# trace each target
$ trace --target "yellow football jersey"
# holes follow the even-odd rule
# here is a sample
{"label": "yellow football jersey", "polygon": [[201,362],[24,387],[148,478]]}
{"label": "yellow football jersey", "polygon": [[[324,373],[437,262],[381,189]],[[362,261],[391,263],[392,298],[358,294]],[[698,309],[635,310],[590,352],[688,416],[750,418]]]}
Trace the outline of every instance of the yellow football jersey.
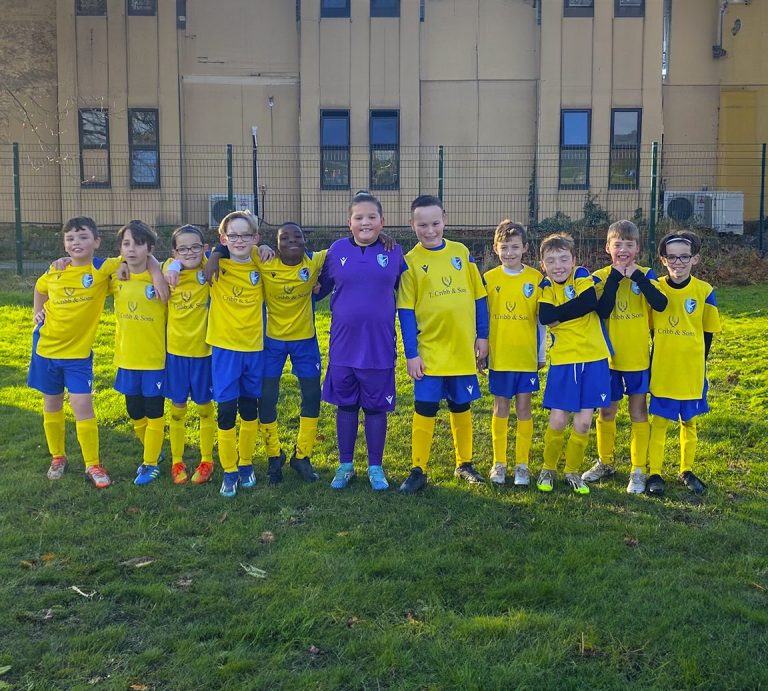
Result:
{"label": "yellow football jersey", "polygon": [[128,280],[122,281],[113,276],[111,282],[111,289],[114,296],[114,309],[116,321],[114,362],[117,367],[134,370],[159,370],[165,367],[166,341],[165,343],[167,309],[166,304],[157,298],[150,274],[146,272],[131,274]]}
{"label": "yellow football jersey", "polygon": [[[550,337],[549,358],[552,365],[583,363],[601,360],[609,357],[609,348],[600,319],[596,312],[592,311],[581,317],[548,327]],[[559,306],[574,298],[595,285],[595,280],[585,267],[576,267],[566,281],[560,284],[545,277],[541,283],[542,291],[540,302]]]}
{"label": "yellow football jersey", "polygon": [[85,358],[90,355],[99,321],[109,288],[110,275],[119,267],[122,259],[118,257],[106,259],[95,258],[90,265],[77,267],[70,265],[60,272],[52,267],[36,281],[35,287],[38,293],[49,296],[45,306],[45,320],[39,331],[40,335],[37,350],[38,355],[48,358],[74,359]]}
{"label": "yellow football jersey", "polygon": [[311,338],[315,335],[314,315],[312,301],[312,290],[316,283],[325,260],[327,250],[323,250],[305,255],[298,265],[290,266],[285,264],[277,257],[262,265],[262,275],[267,312],[266,335],[271,338],[288,341],[301,340]]}
{"label": "yellow football jersey", "polygon": [[[648,369],[650,365],[650,325],[652,309],[635,282],[625,277],[620,281],[616,296],[615,306],[605,324],[610,342],[614,351],[609,360],[611,369],[623,371],[639,371]],[[596,271],[593,275],[599,279],[595,286],[598,298],[602,295],[605,283],[611,271],[611,265]],[[653,269],[646,267],[638,267],[652,283],[655,287],[659,287],[658,280]]]}
{"label": "yellow football jersey", "polygon": [[653,315],[654,342],[651,369],[650,391],[654,396],[682,400],[696,400],[702,397],[705,374],[705,359],[704,332],[717,333],[722,329],[714,290],[710,284],[692,276],[688,285],[680,289],[670,288],[667,276],[659,280],[660,290],[669,298],[665,311]]}
{"label": "yellow football jersey", "polygon": [[244,352],[257,352],[263,350],[263,317],[264,297],[260,263],[253,259],[243,263],[228,259],[221,259],[219,277],[210,289],[210,306],[206,342],[213,346]]}
{"label": "yellow football jersey", "polygon": [[405,257],[407,268],[401,275],[397,302],[398,308],[414,310],[418,332],[418,352],[424,363],[426,374],[432,376],[452,376],[476,373],[475,342],[476,338],[475,301],[487,295],[479,271],[464,244],[446,240],[444,248],[433,250],[427,249],[418,243]]}
{"label": "yellow football jersey", "polygon": [[538,361],[538,302],[541,293],[540,284],[543,277],[541,273],[532,267],[526,266],[517,274],[508,274],[502,265],[483,274],[488,295],[489,323],[489,368],[496,371],[533,372],[537,371]]}
{"label": "yellow football jersey", "polygon": [[[204,357],[210,354],[212,348],[206,342],[209,302],[209,286],[202,274],[206,261],[204,256],[203,261],[198,268],[179,272],[179,282],[172,292],[168,304],[167,343],[167,352],[175,355],[189,357]],[[163,267],[164,272],[172,260],[168,260]]]}

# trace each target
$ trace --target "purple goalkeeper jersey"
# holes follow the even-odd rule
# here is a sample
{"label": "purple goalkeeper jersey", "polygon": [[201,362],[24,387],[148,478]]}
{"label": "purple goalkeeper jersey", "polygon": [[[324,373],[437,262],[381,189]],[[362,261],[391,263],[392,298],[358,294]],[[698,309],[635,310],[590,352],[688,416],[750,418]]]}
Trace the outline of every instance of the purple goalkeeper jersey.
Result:
{"label": "purple goalkeeper jersey", "polygon": [[335,241],[328,251],[320,277],[321,296],[332,292],[330,300],[331,318],[328,364],[364,369],[389,369],[394,367],[396,354],[395,316],[396,312],[396,291],[399,278],[404,266],[402,249],[397,245],[390,251],[386,251],[380,241],[366,247],[358,246],[351,237]]}

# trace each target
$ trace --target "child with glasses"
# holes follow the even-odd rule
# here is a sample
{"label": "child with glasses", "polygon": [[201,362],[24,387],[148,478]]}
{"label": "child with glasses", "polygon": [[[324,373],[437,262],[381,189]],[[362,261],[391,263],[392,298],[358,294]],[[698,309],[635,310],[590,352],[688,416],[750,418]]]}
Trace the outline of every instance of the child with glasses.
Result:
{"label": "child with glasses", "polygon": [[706,362],[714,334],[722,329],[714,290],[711,285],[691,275],[691,270],[700,260],[701,240],[694,232],[683,231],[665,235],[659,245],[659,255],[668,275],[660,279],[660,288],[668,300],[667,307],[653,318],[654,345],[651,365],[650,398],[651,427],[648,456],[649,474],[646,492],[658,497],[664,494],[665,484],[661,476],[667,430],[671,421],[680,421],[680,472],[678,477],[692,493],[700,494],[706,491],[706,486],[692,471],[698,439],[696,417],[708,411],[707,397]]}

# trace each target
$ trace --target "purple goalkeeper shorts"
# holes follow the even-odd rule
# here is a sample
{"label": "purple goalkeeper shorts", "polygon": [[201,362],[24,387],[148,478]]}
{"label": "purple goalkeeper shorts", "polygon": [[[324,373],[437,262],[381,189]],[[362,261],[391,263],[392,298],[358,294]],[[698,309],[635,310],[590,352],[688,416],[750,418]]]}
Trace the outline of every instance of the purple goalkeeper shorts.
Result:
{"label": "purple goalkeeper shorts", "polygon": [[361,369],[329,364],[323,386],[322,399],[326,402],[336,406],[349,406],[358,405],[366,410],[374,412],[392,412],[395,407],[395,377],[394,368],[388,369]]}

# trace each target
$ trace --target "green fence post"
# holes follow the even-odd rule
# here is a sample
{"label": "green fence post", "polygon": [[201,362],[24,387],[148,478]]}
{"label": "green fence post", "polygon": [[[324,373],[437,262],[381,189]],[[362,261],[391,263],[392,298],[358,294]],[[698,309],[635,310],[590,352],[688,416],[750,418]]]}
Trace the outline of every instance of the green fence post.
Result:
{"label": "green fence post", "polygon": [[758,242],[759,250],[762,254],[764,250],[764,237],[765,215],[765,192],[766,170],[766,143],[763,143],[761,149],[761,166],[760,189],[759,231],[758,234]]}
{"label": "green fence post", "polygon": [[23,276],[23,246],[22,229],[21,206],[20,177],[19,148],[18,143],[13,142],[13,170],[14,192],[15,228],[16,256],[17,273]]}
{"label": "green fence post", "polygon": [[444,149],[443,145],[439,145],[438,150],[438,190],[437,195],[439,199],[443,200],[444,182]]}
{"label": "green fence post", "polygon": [[657,201],[657,182],[658,150],[658,142],[654,141],[652,145],[650,207],[649,230],[649,262],[653,263],[655,255],[656,239]]}
{"label": "green fence post", "polygon": [[227,144],[227,188],[228,206],[231,213],[234,209],[233,174],[233,148],[231,144]]}

